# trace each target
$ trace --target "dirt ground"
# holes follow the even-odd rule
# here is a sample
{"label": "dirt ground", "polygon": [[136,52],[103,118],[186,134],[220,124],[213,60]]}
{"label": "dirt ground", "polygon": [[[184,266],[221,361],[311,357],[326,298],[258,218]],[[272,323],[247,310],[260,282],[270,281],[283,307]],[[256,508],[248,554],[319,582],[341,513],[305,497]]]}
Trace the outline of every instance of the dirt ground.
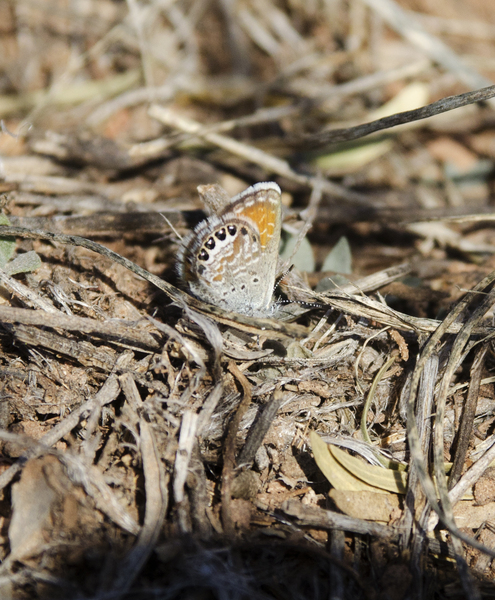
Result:
{"label": "dirt ground", "polygon": [[[0,243],[0,596],[1,600],[66,598],[192,600],[245,600],[491,598],[495,595],[495,417],[493,322],[495,266],[494,198],[495,134],[495,2],[409,0],[0,0],[0,224],[6,227]],[[191,295],[191,278],[177,264],[189,232],[242,191],[261,181],[280,185],[283,221],[278,268],[265,289],[277,284],[274,304],[257,314],[240,314]]]}

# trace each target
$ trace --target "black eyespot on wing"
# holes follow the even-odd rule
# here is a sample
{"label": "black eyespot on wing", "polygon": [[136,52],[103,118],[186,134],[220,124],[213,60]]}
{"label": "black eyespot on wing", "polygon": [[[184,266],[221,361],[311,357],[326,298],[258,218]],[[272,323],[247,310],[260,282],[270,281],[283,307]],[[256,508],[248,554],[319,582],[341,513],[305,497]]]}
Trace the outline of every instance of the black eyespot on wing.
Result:
{"label": "black eyespot on wing", "polygon": [[214,237],[210,237],[205,243],[206,248],[207,248],[210,250],[214,249],[216,244],[214,239],[212,238]]}
{"label": "black eyespot on wing", "polygon": [[222,228],[215,232],[215,236],[218,240],[223,241],[226,239],[226,232],[225,228]]}
{"label": "black eyespot on wing", "polygon": [[234,236],[237,232],[237,227],[234,225],[228,225],[227,228],[228,233],[232,236]]}
{"label": "black eyespot on wing", "polygon": [[248,231],[245,226],[241,227],[241,231],[240,229],[242,235],[244,236],[248,235]]}
{"label": "black eyespot on wing", "polygon": [[202,274],[205,272],[206,268],[204,265],[199,265],[197,270],[200,275],[204,275]]}
{"label": "black eyespot on wing", "polygon": [[202,248],[198,255],[198,260],[206,261],[209,259],[209,255],[207,251],[203,248]]}

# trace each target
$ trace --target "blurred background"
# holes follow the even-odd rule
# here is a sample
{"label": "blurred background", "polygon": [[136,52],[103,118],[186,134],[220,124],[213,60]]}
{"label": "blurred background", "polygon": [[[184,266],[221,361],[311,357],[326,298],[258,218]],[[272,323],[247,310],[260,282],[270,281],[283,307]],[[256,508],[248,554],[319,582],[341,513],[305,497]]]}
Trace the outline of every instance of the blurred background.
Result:
{"label": "blurred background", "polygon": [[[491,213],[494,149],[492,104],[470,106],[350,142],[332,143],[329,133],[398,112],[414,109],[444,97],[491,85],[495,68],[495,4],[478,0],[429,2],[381,0],[321,0],[297,1],[248,0],[130,1],[88,0],[29,2],[0,0],[0,117],[4,126],[0,141],[4,192],[11,193],[11,214],[24,217],[65,213],[168,211],[182,232],[188,228],[173,211],[197,207],[196,185],[217,181],[232,195],[258,180],[276,179],[285,192],[284,203],[297,209],[305,208],[316,176],[325,181],[317,222],[311,235],[314,256],[303,256],[296,266],[307,271],[339,267],[324,261],[341,236],[367,252],[352,253],[354,269],[364,273],[420,255],[430,259],[443,259],[446,246],[485,259],[492,251],[492,231],[477,225],[418,225],[429,219]],[[232,149],[228,142],[233,139],[245,145]],[[100,199],[89,203],[88,193]],[[152,108],[166,107],[166,115]],[[90,229],[99,233],[95,220]]]}

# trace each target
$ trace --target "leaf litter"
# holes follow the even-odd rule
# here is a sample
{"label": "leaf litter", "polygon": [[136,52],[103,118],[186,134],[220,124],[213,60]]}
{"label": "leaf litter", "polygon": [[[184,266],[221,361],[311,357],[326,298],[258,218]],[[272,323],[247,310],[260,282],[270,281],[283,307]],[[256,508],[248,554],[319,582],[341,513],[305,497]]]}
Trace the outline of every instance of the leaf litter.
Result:
{"label": "leaf litter", "polygon": [[[0,164],[6,256],[0,297],[1,459],[1,598],[317,598],[487,597],[493,593],[494,422],[493,359],[492,96],[494,41],[492,16],[475,0],[460,7],[446,1],[427,11],[419,4],[385,1],[208,3],[203,1],[48,3],[38,6],[23,1],[1,4]],[[276,297],[284,298],[282,319],[258,319],[226,313],[189,296],[176,279],[175,261],[178,239],[200,220],[197,186],[217,183],[231,197],[254,182],[276,180],[283,192],[285,230],[291,241],[284,259],[291,262],[300,246],[296,268],[285,271]]]}

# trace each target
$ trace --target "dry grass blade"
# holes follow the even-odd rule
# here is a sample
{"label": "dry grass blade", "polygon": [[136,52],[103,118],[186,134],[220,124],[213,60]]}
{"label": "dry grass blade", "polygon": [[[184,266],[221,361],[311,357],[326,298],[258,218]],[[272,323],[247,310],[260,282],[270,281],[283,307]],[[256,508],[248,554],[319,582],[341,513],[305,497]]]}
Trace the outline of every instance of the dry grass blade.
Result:
{"label": "dry grass blade", "polygon": [[[160,528],[166,513],[168,503],[167,480],[158,452],[154,433],[150,425],[143,416],[139,416],[140,441],[139,445],[142,457],[146,499],[146,506],[143,525],[139,532],[134,548],[127,555],[120,566],[120,571],[114,586],[115,593],[124,596],[134,582],[154,548],[160,533]],[[142,402],[133,378],[129,373],[120,377],[120,382],[127,401],[136,415],[141,412]]]}
{"label": "dry grass blade", "polygon": [[229,423],[225,442],[224,451],[222,475],[222,520],[225,533],[232,535],[234,531],[234,526],[231,508],[231,493],[232,483],[235,465],[235,442],[240,423],[252,399],[251,389],[248,381],[232,361],[229,366],[229,369],[242,387],[242,398],[236,410]]}
{"label": "dry grass blade", "polygon": [[[432,335],[424,346],[414,372],[410,386],[407,415],[408,437],[412,458],[417,469],[420,482],[431,506],[435,511],[444,525],[452,534],[481,551],[495,557],[495,551],[484,546],[460,531],[456,526],[451,517],[444,512],[437,502],[436,491],[435,487],[427,472],[425,460],[420,445],[414,410],[416,395],[420,378],[426,362],[431,354],[435,351],[435,347],[451,325],[467,307],[472,300],[476,298],[477,292],[483,292],[495,279],[495,273],[491,273],[469,292],[463,300],[458,302],[444,321]],[[471,320],[468,327],[464,328],[461,343],[463,348],[469,334],[474,326],[475,321]],[[486,310],[486,306],[484,312],[476,314],[478,321]],[[443,478],[441,476],[439,485],[441,490]],[[443,471],[443,451],[442,453],[442,473]],[[417,402],[422,402],[420,397]]]}
{"label": "dry grass blade", "polygon": [[318,507],[305,506],[296,501],[292,500],[283,505],[283,511],[288,515],[297,519],[300,525],[309,526],[340,529],[344,531],[352,531],[364,535],[368,534],[392,541],[400,532],[393,527],[364,521],[365,520],[350,517],[329,510],[325,510]]}
{"label": "dry grass blade", "polygon": [[[421,588],[421,562],[427,540],[426,533],[427,529],[426,524],[430,511],[425,494],[422,489],[417,469],[412,460],[409,467],[408,491],[406,495],[405,508],[401,520],[401,524],[405,531],[403,539],[403,549],[412,546],[412,556],[411,563],[413,572],[417,577]],[[433,411],[435,387],[439,368],[439,359],[438,354],[431,354],[424,367],[419,384],[418,397],[422,400],[418,402],[417,411],[418,436],[422,452],[427,456],[430,446],[432,425],[430,416]]]}
{"label": "dry grass blade", "polygon": [[191,460],[193,449],[196,443],[198,415],[191,411],[186,411],[183,415],[181,425],[178,448],[175,461],[174,470],[174,479],[173,483],[174,499],[177,506],[178,514],[178,524],[183,534],[191,533],[191,526],[184,513],[183,506],[186,496],[184,487],[187,479],[189,466]]}
{"label": "dry grass blade", "polygon": [[[62,316],[61,314],[53,305],[39,297],[34,291],[25,286],[20,282],[0,269],[0,280],[4,286],[14,294],[28,301],[32,306],[41,310],[58,316]],[[9,310],[15,310],[8,307],[0,307],[1,308],[6,308],[8,313]],[[7,318],[7,322],[11,322]]]}
{"label": "dry grass blade", "polygon": [[450,490],[449,495],[450,502],[454,505],[461,499],[465,492],[473,486],[495,459],[495,438],[494,438],[489,448],[465,473],[454,487]]}
{"label": "dry grass blade", "polygon": [[456,451],[448,483],[449,490],[458,482],[461,476],[468,449],[470,436],[473,426],[482,377],[482,370],[489,344],[485,343],[479,347],[472,365],[470,375],[469,391],[464,408],[458,435],[456,446]]}
{"label": "dry grass blade", "polygon": [[273,393],[272,398],[261,408],[254,421],[247,435],[245,443],[241,451],[237,462],[240,467],[251,466],[257,451],[264,439],[280,407],[283,400],[283,395],[278,388]]}
{"label": "dry grass blade", "polygon": [[[327,305],[352,315],[369,319],[378,322],[384,326],[389,326],[401,330],[408,330],[413,331],[419,334],[437,331],[438,327],[445,327],[444,333],[457,333],[462,329],[462,324],[450,320],[448,324],[432,319],[419,318],[404,314],[389,307],[385,304],[374,299],[363,295],[353,295],[336,292],[328,292],[324,294],[311,294],[315,299],[324,306]],[[484,327],[475,333],[483,333],[492,334],[492,328]]]}
{"label": "dry grass blade", "polygon": [[[433,451],[434,459],[434,467],[441,506],[447,521],[451,523],[455,523],[447,488],[447,484],[443,476],[444,470],[444,425],[446,400],[451,379],[455,370],[458,366],[462,355],[469,340],[473,330],[479,323],[489,309],[495,302],[495,294],[491,290],[457,335],[455,339],[437,396]],[[464,589],[468,597],[474,600],[481,597],[469,573],[460,541],[456,535],[457,528],[451,532],[453,536],[453,542],[456,558]],[[494,273],[487,283],[487,287],[481,290],[486,293],[495,278]],[[489,549],[479,544],[478,548],[489,553]]]}

